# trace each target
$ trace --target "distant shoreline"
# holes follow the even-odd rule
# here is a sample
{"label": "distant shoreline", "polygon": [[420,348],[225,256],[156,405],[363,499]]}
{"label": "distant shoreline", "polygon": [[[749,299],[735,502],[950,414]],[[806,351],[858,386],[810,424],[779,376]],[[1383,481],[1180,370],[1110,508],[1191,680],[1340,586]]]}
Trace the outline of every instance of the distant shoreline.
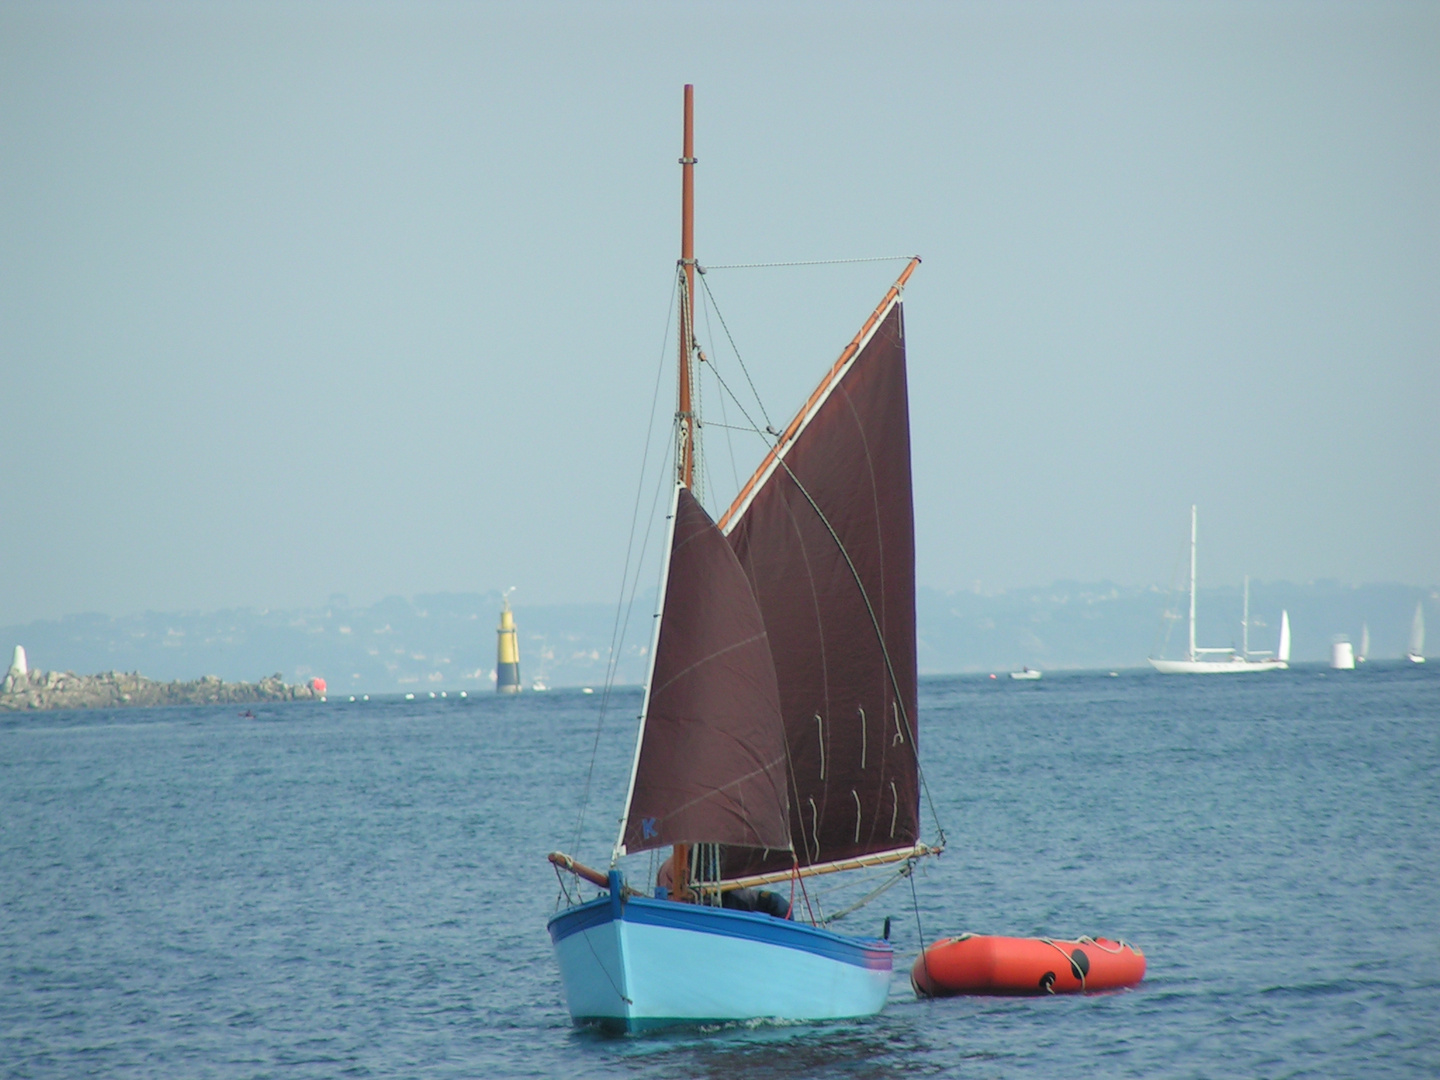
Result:
{"label": "distant shoreline", "polygon": [[213,675],[189,681],[160,682],[134,673],[107,672],[95,675],[78,675],[72,672],[51,672],[31,671],[22,675],[12,671],[0,685],[0,711],[31,711],[139,706],[222,704],[243,704],[324,699],[324,695],[311,686],[286,684],[278,672],[255,683],[225,682]]}

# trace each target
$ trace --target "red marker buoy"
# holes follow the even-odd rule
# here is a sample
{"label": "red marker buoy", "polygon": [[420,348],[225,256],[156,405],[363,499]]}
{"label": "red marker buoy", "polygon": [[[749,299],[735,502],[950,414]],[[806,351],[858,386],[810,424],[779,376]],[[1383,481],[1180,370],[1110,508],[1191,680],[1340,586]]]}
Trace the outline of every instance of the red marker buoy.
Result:
{"label": "red marker buoy", "polygon": [[316,677],[311,679],[309,684],[311,689],[317,694],[323,696],[326,692],[327,684],[325,679],[320,677]]}

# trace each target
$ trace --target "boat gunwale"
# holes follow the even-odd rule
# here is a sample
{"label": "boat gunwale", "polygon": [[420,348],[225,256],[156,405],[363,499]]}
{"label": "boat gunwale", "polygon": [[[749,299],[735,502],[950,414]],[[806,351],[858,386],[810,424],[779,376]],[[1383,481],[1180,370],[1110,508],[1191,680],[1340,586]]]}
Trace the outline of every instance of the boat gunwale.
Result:
{"label": "boat gunwale", "polygon": [[882,938],[853,936],[766,914],[632,896],[621,903],[618,921],[610,896],[604,896],[557,913],[548,920],[547,928],[555,945],[575,934],[615,921],[627,922],[740,939],[797,950],[870,970],[893,970],[894,945]]}

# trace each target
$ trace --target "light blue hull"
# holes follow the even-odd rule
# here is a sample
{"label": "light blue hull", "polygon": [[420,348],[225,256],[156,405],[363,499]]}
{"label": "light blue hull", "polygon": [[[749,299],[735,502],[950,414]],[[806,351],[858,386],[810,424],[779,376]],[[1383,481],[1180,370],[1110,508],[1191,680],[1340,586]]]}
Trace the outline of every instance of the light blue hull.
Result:
{"label": "light blue hull", "polygon": [[605,897],[556,914],[549,924],[569,1010],[575,1023],[628,1032],[671,1026],[763,1019],[802,1021],[861,1017],[882,1010],[889,992],[893,962],[892,946],[880,939],[848,937],[767,915],[633,897],[622,902]]}

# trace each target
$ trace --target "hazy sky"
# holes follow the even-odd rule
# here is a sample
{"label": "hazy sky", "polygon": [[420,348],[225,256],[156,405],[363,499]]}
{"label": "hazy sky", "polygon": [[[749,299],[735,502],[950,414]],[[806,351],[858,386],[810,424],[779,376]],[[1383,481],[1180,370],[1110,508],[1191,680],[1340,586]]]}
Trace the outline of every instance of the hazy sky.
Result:
{"label": "hazy sky", "polygon": [[[672,362],[666,332],[678,235],[681,86],[697,84],[697,249],[702,263],[922,254],[907,302],[921,584],[987,590],[1068,579],[1167,584],[1199,502],[1202,585],[1256,578],[1440,583],[1440,4],[429,4],[74,5],[0,3],[0,552],[0,624],[81,611],[308,605],[341,591],[360,604],[391,593],[519,587],[517,601],[612,600],[619,582],[657,369]],[[881,297],[901,263],[713,273],[706,278],[778,427]],[[711,508],[759,458],[757,440],[710,428]],[[658,424],[674,407],[667,365]]]}

